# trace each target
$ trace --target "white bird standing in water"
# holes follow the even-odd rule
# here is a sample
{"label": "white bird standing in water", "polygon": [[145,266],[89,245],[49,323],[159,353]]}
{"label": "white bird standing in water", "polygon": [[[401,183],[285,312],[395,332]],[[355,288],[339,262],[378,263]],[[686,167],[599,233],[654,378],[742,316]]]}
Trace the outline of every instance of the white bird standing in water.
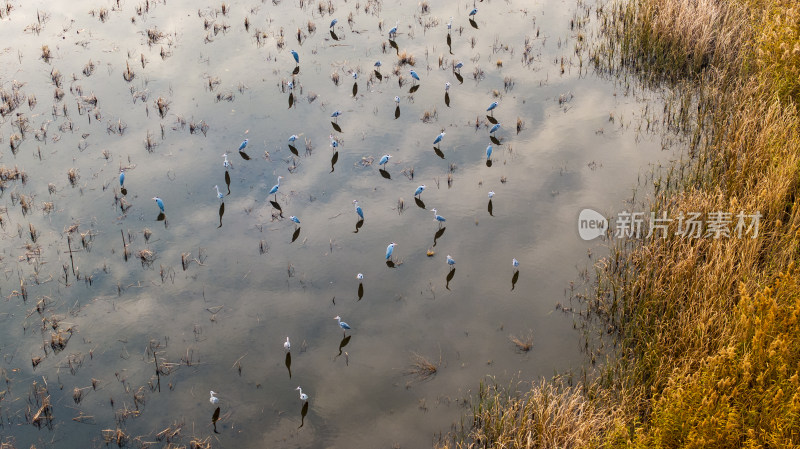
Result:
{"label": "white bird standing in water", "polygon": [[217,197],[220,199],[223,199],[224,197],[223,193],[219,190],[218,185],[215,185],[214,188],[215,188],[217,193]]}
{"label": "white bird standing in water", "polygon": [[288,351],[290,350],[291,346],[290,341],[288,336],[287,335],[286,340],[283,345],[285,350]]}
{"label": "white bird standing in water", "polygon": [[438,212],[436,208],[431,209],[431,210],[434,214],[434,221],[436,221],[440,223],[440,224],[446,221],[446,219],[440,215],[439,216]]}
{"label": "white bird standing in water", "polygon": [[302,401],[307,401],[309,397],[308,396],[307,394],[303,393],[301,387],[299,386],[295,389],[300,391],[299,396]]}
{"label": "white bird standing in water", "polygon": [[227,153],[225,153],[221,156],[224,158],[223,166],[227,169],[232,168],[227,156]]}
{"label": "white bird standing in water", "polygon": [[447,255],[446,258],[448,265],[452,265],[451,266],[455,264],[455,260],[449,255]]}
{"label": "white bird standing in water", "polygon": [[219,400],[215,395],[218,394],[213,391],[210,391],[210,400],[209,398],[210,403],[215,405],[218,404]]}

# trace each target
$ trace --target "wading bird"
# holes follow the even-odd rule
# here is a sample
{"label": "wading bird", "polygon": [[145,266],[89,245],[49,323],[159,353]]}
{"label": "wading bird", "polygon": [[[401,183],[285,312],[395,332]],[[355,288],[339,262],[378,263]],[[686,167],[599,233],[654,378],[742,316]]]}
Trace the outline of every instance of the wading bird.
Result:
{"label": "wading bird", "polygon": [[456,63],[453,68],[455,69],[453,70],[460,70],[463,66],[464,65],[462,61],[460,61]]}
{"label": "wading bird", "polygon": [[224,197],[224,195],[220,191],[217,184],[213,187],[215,188],[217,193],[217,197],[220,199],[223,199]]}
{"label": "wading bird", "polygon": [[300,391],[299,396],[300,400],[305,401],[307,401],[309,397],[308,396],[307,394],[303,393],[301,387],[299,386],[295,389]]}
{"label": "wading bird", "polygon": [[469,14],[470,17],[474,17],[477,13],[477,8],[475,8],[471,10]]}
{"label": "wading bird", "polygon": [[163,212],[165,211],[164,203],[161,198],[157,197],[156,197],[151,198],[155,201],[162,213]]}
{"label": "wading bird", "polygon": [[494,103],[493,101],[487,109],[487,112],[494,110],[498,105],[498,102],[495,101]]}
{"label": "wading bird", "polygon": [[125,176],[125,173],[123,169],[122,170],[121,168],[119,177],[119,181],[121,188],[124,184]]}
{"label": "wading bird", "polygon": [[384,166],[388,163],[389,159],[393,157],[392,156],[388,154],[386,154],[382,156],[379,162],[379,165]]}
{"label": "wading bird", "polygon": [[347,323],[342,321],[340,316],[337,315],[334,319],[337,319],[339,326],[344,330],[350,330],[351,328]]}
{"label": "wading bird", "polygon": [[300,224],[300,220],[295,216],[293,215],[289,217],[290,220],[296,224]]}
{"label": "wading bird", "polygon": [[455,260],[449,255],[447,255],[446,258],[447,264],[451,266],[452,266],[455,264]]}
{"label": "wading bird", "polygon": [[243,151],[246,147],[249,141],[249,139],[245,139],[240,145],[238,149],[238,151]]}
{"label": "wading bird", "polygon": [[221,156],[224,158],[223,164],[224,168],[228,169],[231,168],[231,165],[227,157],[227,153],[225,153]]}
{"label": "wading bird", "polygon": [[446,92],[449,91],[451,84],[448,82],[446,82],[445,85],[445,90]]}
{"label": "wading bird", "polygon": [[337,19],[333,19],[330,23],[330,28],[333,28],[338,22],[338,20]]}
{"label": "wading bird", "polygon": [[391,242],[388,246],[386,252],[386,260],[388,260],[391,258],[394,249],[397,244],[393,242]]}
{"label": "wading bird", "polygon": [[357,275],[357,279],[359,280],[363,280],[364,279],[364,275],[362,273],[358,273]]}
{"label": "wading bird", "polygon": [[291,347],[290,341],[288,336],[287,335],[286,340],[283,344],[283,346],[286,351],[289,351]]}
{"label": "wading bird", "polygon": [[274,194],[276,195],[278,190],[280,186],[280,181],[283,177],[282,176],[278,176],[277,180],[277,184],[273,186],[269,192],[269,194]]}
{"label": "wading bird", "polygon": [[340,110],[335,110],[331,115],[332,119],[333,117],[335,121],[336,119],[337,121],[338,117],[343,113]]}
{"label": "wading bird", "polygon": [[496,123],[498,124],[493,125],[489,132],[490,132],[490,134],[495,132],[501,127],[500,123]]}
{"label": "wading bird", "polygon": [[512,266],[516,268],[519,267],[519,261],[515,258],[513,258],[512,261]]}
{"label": "wading bird", "polygon": [[399,96],[395,96],[394,99],[395,103],[399,106],[400,101],[400,97]]}
{"label": "wading bird", "polygon": [[489,191],[488,194],[488,198],[491,200],[495,194],[495,192],[493,191]]}
{"label": "wading bird", "polygon": [[419,81],[420,81],[420,78],[416,71],[415,72],[412,68],[410,71],[410,73],[411,77],[416,80]]}
{"label": "wading bird", "polygon": [[446,219],[440,215],[438,215],[436,207],[431,210],[434,214],[434,221],[436,221],[440,223],[440,224],[446,221]]}
{"label": "wading bird", "polygon": [[486,154],[487,160],[490,160],[493,149],[492,145],[491,144],[487,146],[486,150]]}
{"label": "wading bird", "polygon": [[441,132],[435,139],[433,142],[434,145],[440,143],[444,137],[446,133],[445,132]]}
{"label": "wading bird", "polygon": [[353,200],[353,204],[355,205],[355,211],[359,217],[363,220],[364,218],[364,214],[362,209],[359,205],[357,200]]}
{"label": "wading bird", "polygon": [[218,404],[219,400],[220,399],[215,396],[217,393],[213,391],[210,391],[210,397],[209,399],[210,403],[215,405]]}
{"label": "wading bird", "polygon": [[298,65],[299,63],[299,54],[294,50],[289,51],[295,60]]}
{"label": "wading bird", "polygon": [[298,138],[298,136],[297,135],[293,135],[288,138],[289,143],[290,142],[295,142]]}
{"label": "wading bird", "polygon": [[419,197],[424,190],[426,189],[426,185],[421,185],[416,188],[414,195],[415,197]]}

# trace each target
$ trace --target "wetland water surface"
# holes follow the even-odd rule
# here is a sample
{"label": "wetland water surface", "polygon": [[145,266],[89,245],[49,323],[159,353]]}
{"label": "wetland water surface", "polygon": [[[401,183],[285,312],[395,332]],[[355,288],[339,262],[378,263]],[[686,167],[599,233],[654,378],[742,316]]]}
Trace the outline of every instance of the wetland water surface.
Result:
{"label": "wetland water surface", "polygon": [[[141,1],[69,1],[3,1],[0,28],[2,210],[0,332],[0,435],[18,447],[102,447],[106,441],[133,448],[160,441],[188,445],[191,440],[216,447],[426,447],[468,412],[462,405],[485,375],[506,383],[577,369],[583,361],[572,317],[554,310],[587,262],[587,244],[577,237],[576,218],[583,207],[612,211],[628,197],[640,171],[659,156],[657,144],[638,140],[623,121],[641,108],[610,81],[595,77],[575,53],[574,4],[557,0],[481,2],[471,23],[472,2],[454,1]],[[438,368],[431,377],[412,373],[418,355]],[[520,352],[509,337],[533,340],[530,352]],[[390,264],[384,256],[389,242],[397,242]],[[358,200],[366,218],[360,223],[352,202]],[[353,328],[343,333],[334,317],[338,315]],[[377,164],[384,153],[393,156],[382,171]],[[420,184],[428,186],[417,201],[413,193]],[[433,207],[448,221],[434,222]],[[218,404],[209,403],[209,390],[217,392]],[[155,197],[162,198],[166,213],[160,214]],[[279,192],[267,193],[282,175]],[[306,408],[296,387],[309,396]],[[290,357],[281,345],[290,337]]]}

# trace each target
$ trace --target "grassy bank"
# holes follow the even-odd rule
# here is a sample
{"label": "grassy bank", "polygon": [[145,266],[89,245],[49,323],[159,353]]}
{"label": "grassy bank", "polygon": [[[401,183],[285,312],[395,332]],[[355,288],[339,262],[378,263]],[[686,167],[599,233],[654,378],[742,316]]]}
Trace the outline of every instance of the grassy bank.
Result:
{"label": "grassy bank", "polygon": [[[557,381],[531,384],[519,392],[484,385],[473,406],[473,425],[440,446],[444,448],[479,447],[779,447],[800,445],[800,272],[796,267],[800,246],[800,122],[795,105],[800,98],[800,11],[793,1],[640,0],[605,4],[596,8],[603,35],[590,53],[597,70],[671,93],[657,124],[666,137],[680,142],[682,160],[657,178],[645,207],[673,218],[694,213],[729,213],[731,238],[691,238],[675,235],[677,223],[671,223],[669,236],[642,241],[620,240],[612,243],[611,255],[597,263],[597,287],[584,301],[584,320],[612,336],[612,350],[596,345],[592,354],[607,361],[584,383],[574,388]],[[761,215],[757,236],[743,228],[741,237],[735,235],[739,212]]]}

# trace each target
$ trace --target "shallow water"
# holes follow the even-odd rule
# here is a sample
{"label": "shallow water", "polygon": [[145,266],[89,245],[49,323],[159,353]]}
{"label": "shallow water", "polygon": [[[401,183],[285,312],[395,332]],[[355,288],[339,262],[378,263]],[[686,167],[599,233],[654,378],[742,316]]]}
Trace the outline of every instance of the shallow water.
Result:
{"label": "shallow water", "polygon": [[[600,244],[580,241],[575,224],[579,209],[618,210],[650,163],[662,157],[658,146],[627,128],[643,106],[577,62],[572,2],[480,2],[474,25],[467,18],[472,2],[432,2],[426,14],[418,2],[331,1],[333,12],[321,14],[317,3],[229,1],[224,15],[220,3],[81,1],[73,2],[11,2],[0,19],[0,87],[23,101],[0,120],[1,167],[25,171],[26,179],[3,181],[1,263],[5,277],[0,305],[0,368],[6,381],[0,391],[0,433],[19,447],[101,447],[106,430],[122,429],[130,446],[169,439],[161,430],[181,429],[170,441],[186,444],[193,438],[221,447],[426,447],[467,413],[464,403],[485,375],[505,384],[579,369],[583,360],[572,317],[555,310]],[[440,365],[435,375],[423,381],[408,373],[415,352]],[[491,124],[485,110],[493,100],[501,104],[491,115],[501,123],[489,168],[485,154]],[[393,74],[398,51],[413,54],[421,81],[413,84],[406,64]],[[508,336],[533,335],[532,351],[520,353]],[[215,434],[208,390],[218,392],[220,415]],[[33,382],[52,406],[39,414]],[[53,70],[60,71],[63,99],[54,98]],[[352,326],[346,340],[333,317],[339,315]],[[366,217],[359,227],[351,200],[358,199]],[[392,268],[384,259],[387,244],[397,241]],[[385,37],[399,19],[395,51]],[[282,345],[287,335],[292,343],[290,371]],[[304,417],[297,386],[311,397]],[[382,175],[376,162],[386,153],[393,156]],[[427,184],[419,206],[412,196],[418,184]],[[432,141],[443,129],[447,133],[436,154]],[[277,196],[267,195],[279,175],[284,176]],[[162,197],[167,211],[161,218],[153,196]],[[121,193],[117,174],[126,167],[125,194]],[[447,219],[444,227],[433,221],[433,207]],[[295,70],[290,48],[300,53],[299,74]],[[156,101],[160,96],[169,104],[161,118]],[[60,332],[67,344],[51,344],[51,336]],[[165,34],[149,45],[147,30]],[[460,83],[451,65],[463,60]],[[286,140],[299,134],[294,156]],[[329,134],[339,141],[338,154],[331,150]],[[151,262],[136,257],[144,250],[153,252]],[[51,60],[41,59],[43,44],[50,48]],[[213,186],[225,193],[223,211]],[[456,261],[454,272],[444,261],[449,253]],[[16,133],[22,138],[14,152],[10,141]],[[242,155],[236,150],[245,137],[250,140]],[[511,258],[521,261],[516,280]],[[364,273],[362,298],[356,273]],[[529,60],[523,55],[526,37],[530,44]],[[454,18],[448,47],[447,20]],[[380,81],[372,68],[381,59]],[[233,168],[222,167],[225,151]],[[126,62],[135,75],[125,80]],[[336,17],[335,37],[327,25]],[[344,113],[332,123],[335,109]]]}

